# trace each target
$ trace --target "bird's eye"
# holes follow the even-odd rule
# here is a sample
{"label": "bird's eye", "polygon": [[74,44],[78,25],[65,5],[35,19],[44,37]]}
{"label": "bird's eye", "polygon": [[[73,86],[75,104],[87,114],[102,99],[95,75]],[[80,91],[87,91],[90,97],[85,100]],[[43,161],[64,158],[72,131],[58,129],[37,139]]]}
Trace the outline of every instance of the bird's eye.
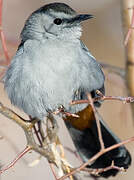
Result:
{"label": "bird's eye", "polygon": [[54,21],[54,24],[59,25],[62,23],[62,19],[58,18],[57,17]]}

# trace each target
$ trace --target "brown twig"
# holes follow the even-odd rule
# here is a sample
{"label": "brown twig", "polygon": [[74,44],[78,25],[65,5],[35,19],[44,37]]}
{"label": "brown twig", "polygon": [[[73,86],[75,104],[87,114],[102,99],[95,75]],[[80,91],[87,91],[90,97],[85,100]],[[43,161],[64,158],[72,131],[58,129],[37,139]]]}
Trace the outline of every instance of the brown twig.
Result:
{"label": "brown twig", "polygon": [[[134,97],[129,97],[115,96],[106,96],[102,94],[98,89],[97,92],[99,96],[100,97],[93,98],[93,102],[99,101],[99,100],[103,101],[108,100],[116,100],[121,101],[125,103],[133,103],[134,101]],[[89,103],[90,103],[89,100],[85,99],[87,100],[79,100],[73,101],[69,104],[72,105],[81,104],[86,103],[84,104]]]}
{"label": "brown twig", "polygon": [[52,163],[49,163],[51,169],[54,176],[56,180],[58,180],[57,176]]}
{"label": "brown twig", "polygon": [[44,124],[40,121],[37,122],[38,127],[38,131],[40,135],[42,142],[44,141],[45,137],[44,131],[42,127],[42,124]]}
{"label": "brown twig", "polygon": [[28,121],[25,120],[15,113],[8,108],[2,105],[2,103],[0,103],[0,113],[3,114],[3,115],[17,123],[24,131],[27,141],[27,146],[31,147],[31,149],[43,156],[47,158],[49,162],[53,162],[55,165],[55,159],[52,152],[51,153],[51,148],[47,142],[46,145],[47,143],[47,147],[45,148],[39,147],[41,146],[37,144],[34,138],[33,128],[35,124],[38,121],[34,120],[36,121],[33,120],[32,122]]}
{"label": "brown twig", "polygon": [[92,94],[87,93],[87,95],[89,102],[92,107],[95,117],[97,126],[98,135],[101,148],[102,152],[103,151],[105,147],[104,144],[102,136],[101,127],[100,123],[100,119],[98,115],[98,113],[93,103],[93,101],[91,95]]}
{"label": "brown twig", "polygon": [[[57,155],[57,150],[54,148],[55,159],[59,156],[60,158],[60,160],[58,164],[56,165],[59,166],[59,170],[61,167],[63,170],[63,172],[68,173],[70,172],[70,168],[65,157],[64,149],[61,143],[59,138],[56,133],[57,131],[57,125],[55,121],[54,123],[55,119],[54,116],[50,114],[49,117],[49,119],[53,127],[53,128],[52,130],[49,126],[48,119],[47,121],[47,125],[46,123],[47,128],[46,129],[48,137],[49,138],[51,142],[55,142],[55,146],[58,145],[60,150],[60,154],[58,153]],[[55,173],[52,164],[51,167],[53,171],[53,173]],[[69,176],[70,180],[73,180],[73,177],[71,176]],[[56,179],[56,174],[54,174],[54,175]],[[52,138],[52,134],[53,136],[55,138]],[[54,112],[53,114],[55,114]]]}
{"label": "brown twig", "polygon": [[107,171],[111,169],[116,169],[116,170],[125,172],[126,170],[124,168],[120,167],[114,165],[114,161],[111,162],[113,163],[109,166],[105,168],[95,169],[83,168],[82,171],[84,171],[88,172],[93,175],[99,175],[99,174]]}
{"label": "brown twig", "polygon": [[38,133],[37,129],[36,128],[34,124],[33,128],[37,138],[41,146],[43,145]]}
{"label": "brown twig", "polygon": [[95,101],[100,100],[104,101],[105,100],[116,100],[121,101],[125,103],[133,103],[134,101],[134,97],[129,97],[115,96],[106,96],[102,94],[98,89],[96,92],[100,97],[94,99]]}
{"label": "brown twig", "polygon": [[0,35],[3,49],[6,60],[5,63],[6,65],[9,64],[9,60],[10,60],[8,53],[7,46],[6,47],[6,42],[4,34],[2,27],[2,10],[3,0],[0,0]]}
{"label": "brown twig", "polygon": [[[127,33],[126,37],[125,38],[124,45],[126,46],[127,45],[133,30],[134,30],[134,7],[131,8],[133,12],[132,13],[131,24]],[[129,9],[130,11],[130,8]]]}
{"label": "brown twig", "polygon": [[[125,54],[126,64],[125,62],[126,68],[126,84],[128,88],[128,92],[130,96],[134,96],[134,1],[132,0],[123,0],[119,2],[121,2],[121,6],[122,14],[121,12],[122,18],[123,30],[124,34],[125,44]],[[133,116],[134,118],[134,104],[131,104],[131,107]],[[127,31],[127,35],[126,37],[126,33]]]}
{"label": "brown twig", "polygon": [[130,142],[134,141],[134,137],[132,137],[119,143],[111,146],[107,148],[106,148],[102,151],[101,151],[96,154],[90,159],[85,163],[83,164],[79,167],[67,174],[68,175],[63,176],[57,180],[63,180],[69,176],[74,174],[79,171],[80,171],[88,165],[90,164],[102,155],[109,151],[110,151],[119,147]]}
{"label": "brown twig", "polygon": [[[35,123],[34,121],[30,122],[26,121],[22,118],[9,109],[5,107],[0,103],[0,113],[1,113],[7,117],[11,119],[15,122],[22,127],[25,133],[27,141],[27,145],[30,149],[35,151],[47,158],[49,162],[56,164],[57,168],[58,166],[60,171],[62,167],[62,160],[58,158],[60,157],[60,156],[58,152],[55,148],[56,146],[56,142],[55,142],[51,144],[51,141],[50,142],[50,147],[48,142],[43,142],[43,146],[45,143],[45,146],[41,147],[37,144],[36,143],[34,139],[34,135],[32,131],[32,127],[33,128]],[[91,163],[99,157],[105,153],[122,145],[127,143],[131,141],[134,141],[134,137],[131,138],[118,144],[112,146],[105,149],[102,148],[101,151],[94,156],[87,162],[83,164],[78,168],[64,176],[63,176],[59,179],[63,179],[74,174],[76,172],[81,170],[86,167],[89,163]],[[90,102],[91,104],[91,102],[90,98],[88,102]],[[56,134],[52,132],[53,136],[54,135]],[[64,167],[66,164],[65,162]],[[52,120],[51,124],[53,122]],[[53,149],[50,148],[54,147],[53,148]],[[49,139],[51,140],[51,138]],[[93,105],[93,102],[92,103]]]}
{"label": "brown twig", "polygon": [[27,121],[26,121],[21,117],[8,108],[2,105],[4,104],[0,103],[0,113],[3,114],[3,115],[17,123],[18,125],[25,129],[27,129],[27,130],[32,128],[33,126],[33,124]]}
{"label": "brown twig", "polygon": [[[40,145],[42,146],[42,142],[38,133],[40,133],[40,131],[36,129],[36,126],[34,124],[33,128],[36,136],[38,140]],[[34,118],[34,119],[30,116],[29,115],[30,121],[30,122],[35,121],[36,122],[37,120],[37,124],[39,120]]]}
{"label": "brown twig", "polygon": [[9,165],[8,165],[0,170],[0,174],[4,172],[14,166],[18,160],[22,158],[25,154],[31,150],[31,148],[32,147],[28,146],[14,159]]}
{"label": "brown twig", "polygon": [[[53,129],[56,127],[56,123],[54,120],[54,119],[50,121],[52,124],[54,128],[52,128],[52,131],[50,127],[49,131],[49,137],[47,134],[46,139],[44,136],[44,141],[42,142],[42,146],[38,145],[35,140],[34,136],[33,128],[35,127],[35,123],[37,123],[37,119],[30,121],[25,120],[12,111],[8,108],[7,108],[0,103],[0,113],[17,123],[24,131],[26,137],[27,143],[27,147],[29,147],[29,149],[34,151],[47,158],[47,159],[49,163],[53,163],[58,168],[58,172],[60,176],[64,174],[63,166],[67,168],[65,172],[69,172],[69,166],[66,166],[67,163],[64,158],[63,160],[60,155],[60,154],[56,148],[57,148],[57,145],[58,135],[55,133],[58,132]],[[21,158],[23,154],[27,152],[28,150],[27,151],[25,150],[13,161],[7,166],[3,169],[1,173],[13,166],[17,161],[17,160]],[[72,179],[71,175],[70,178]],[[62,153],[63,155],[63,152]]]}
{"label": "brown twig", "polygon": [[[98,134],[101,147],[101,148],[100,152],[99,152],[90,159],[85,163],[83,164],[78,168],[74,170],[70,173],[58,179],[61,180],[62,180],[75,173],[78,171],[83,170],[87,165],[91,163],[102,155],[109,151],[110,151],[116,148],[129,142],[134,141],[134,137],[131,138],[118,144],[113,145],[107,148],[104,147],[104,144],[101,131],[100,123],[99,119],[101,118],[98,115],[98,114],[94,106],[93,101],[90,94],[88,93],[87,94],[88,99],[87,102],[88,103],[92,106],[95,116],[97,125]],[[122,168],[116,166],[115,167],[113,163],[112,164],[112,165],[108,167],[101,169],[95,169],[94,172],[98,173],[98,174],[105,171],[110,169],[114,169],[123,170]],[[95,92],[101,97],[97,97],[100,98],[101,100],[105,100],[108,98],[105,96],[99,91]],[[125,98],[125,102],[132,102],[132,99],[131,98],[127,98],[127,99]],[[115,99],[120,100],[122,100],[123,102],[124,98],[119,97]],[[109,98],[111,99],[111,97],[107,97]],[[113,100],[115,98],[114,96]]]}
{"label": "brown twig", "polygon": [[79,116],[75,114],[73,114],[64,110],[66,109],[62,106],[60,107],[58,107],[60,108],[56,111],[52,113],[56,115],[60,113],[69,117],[71,116],[74,117],[79,118]]}

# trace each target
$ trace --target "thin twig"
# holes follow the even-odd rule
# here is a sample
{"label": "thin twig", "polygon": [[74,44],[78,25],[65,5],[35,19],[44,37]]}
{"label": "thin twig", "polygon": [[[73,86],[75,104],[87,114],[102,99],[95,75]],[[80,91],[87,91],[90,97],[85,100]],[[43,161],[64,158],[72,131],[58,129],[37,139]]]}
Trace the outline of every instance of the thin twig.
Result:
{"label": "thin twig", "polygon": [[88,172],[93,175],[98,175],[102,173],[112,169],[117,169],[115,170],[126,172],[126,171],[123,167],[119,167],[114,165],[114,161],[111,162],[113,163],[109,166],[105,168],[95,169],[83,168],[82,171],[84,171]]}
{"label": "thin twig", "polygon": [[[37,131],[39,130],[37,130],[35,125],[34,124],[33,128],[36,136],[38,140],[40,145],[42,146],[42,142],[38,133],[41,133]],[[34,118],[34,119],[30,116],[29,115],[30,121],[30,122],[35,121],[33,120],[37,121],[37,124],[39,120]]]}
{"label": "thin twig", "polygon": [[[122,101],[124,103],[133,103],[134,101],[134,97],[129,96],[129,97],[115,96],[106,96],[102,94],[99,90],[97,90],[99,97],[93,98],[93,102],[99,101],[99,100],[103,101],[108,100],[115,100]],[[86,100],[79,100],[71,101],[70,105],[82,104],[86,104],[89,103],[89,100],[85,99]]]}
{"label": "thin twig", "polygon": [[[131,23],[130,27],[125,38],[124,45],[126,46],[127,45],[130,38],[131,34],[134,29],[134,7],[132,8],[131,8],[133,12],[132,11],[132,16]],[[129,8],[129,10],[130,10],[130,9]]]}
{"label": "thin twig", "polygon": [[2,10],[3,0],[0,0],[0,27],[2,24]]}
{"label": "thin twig", "polygon": [[5,63],[6,64],[8,65],[10,60],[8,53],[7,47],[6,44],[5,36],[3,31],[1,27],[0,32],[0,33],[2,44],[3,49],[6,60]]}
{"label": "thin twig", "polygon": [[98,89],[96,92],[100,97],[94,98],[95,101],[102,100],[102,101],[107,100],[117,100],[121,101],[125,103],[133,103],[134,101],[134,97],[129,97],[115,96],[106,96],[102,94]]}
{"label": "thin twig", "polygon": [[97,111],[93,103],[93,101],[91,95],[92,94],[87,93],[87,96],[89,101],[94,113],[96,121],[98,134],[100,144],[101,148],[102,151],[104,148],[105,148],[102,135],[100,122]]}
{"label": "thin twig", "polygon": [[53,162],[55,165],[56,161],[55,163],[55,158],[51,150],[51,144],[47,144],[47,147],[44,148],[40,147],[41,146],[37,144],[34,138],[34,135],[33,130],[32,132],[34,126],[37,121],[35,119],[35,121],[33,120],[32,122],[28,121],[25,120],[15,113],[8,108],[2,105],[2,103],[0,103],[0,113],[7,117],[8,118],[14,121],[15,122],[24,130],[27,141],[27,146],[30,146],[32,150],[33,150],[43,156],[47,158],[49,162]]}
{"label": "thin twig", "polygon": [[37,123],[38,127],[38,131],[41,137],[41,140],[44,141],[45,137],[44,130],[43,132],[42,123],[43,125],[42,121],[38,121]]}
{"label": "thin twig", "polygon": [[25,129],[31,129],[33,125],[33,124],[27,121],[26,121],[21,117],[8,108],[2,105],[4,104],[0,103],[0,113],[3,114],[3,115],[17,123],[18,125]]}
{"label": "thin twig", "polygon": [[4,169],[3,167],[0,171],[0,174],[4,172],[14,166],[18,160],[22,158],[25,154],[31,150],[31,148],[32,147],[28,146],[14,159],[9,165],[7,165]]}
{"label": "thin twig", "polygon": [[7,46],[6,47],[6,42],[4,34],[2,27],[2,10],[3,0],[0,0],[0,35],[3,49],[6,60],[5,63],[6,65],[9,64],[9,60],[10,60],[8,53]]}
{"label": "thin twig", "polygon": [[106,148],[102,151],[101,151],[96,154],[90,159],[85,163],[83,164],[79,167],[67,174],[68,175],[63,176],[57,180],[63,180],[69,176],[74,174],[79,171],[80,171],[88,165],[90,164],[98,158],[107,152],[117,148],[121,146],[130,142],[133,142],[134,141],[134,137],[132,137],[119,143],[111,146],[107,148]]}
{"label": "thin twig", "polygon": [[52,163],[49,163],[51,169],[54,176],[56,180],[58,180],[57,175],[56,174]]}
{"label": "thin twig", "polygon": [[56,115],[60,113],[66,116],[71,117],[71,116],[74,117],[79,118],[79,116],[75,114],[73,114],[64,110],[66,109],[62,106],[60,107],[58,107],[60,108],[56,111],[52,113]]}
{"label": "thin twig", "polygon": [[[67,165],[69,164],[64,163],[68,161],[66,160],[65,156],[64,149],[61,143],[60,142],[59,138],[58,140],[59,142],[60,154],[63,164],[65,167],[67,173],[70,173],[71,171],[69,166]],[[74,180],[73,176],[69,176],[70,180]]]}
{"label": "thin twig", "polygon": [[37,129],[36,128],[34,124],[33,128],[37,138],[41,146],[43,145],[38,133]]}

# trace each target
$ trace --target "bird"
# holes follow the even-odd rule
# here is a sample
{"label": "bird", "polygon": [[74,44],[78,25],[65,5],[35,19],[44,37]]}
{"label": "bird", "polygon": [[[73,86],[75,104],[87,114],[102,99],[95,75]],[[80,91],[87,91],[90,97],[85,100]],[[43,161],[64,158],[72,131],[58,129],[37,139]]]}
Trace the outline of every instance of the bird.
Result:
{"label": "bird", "polygon": [[[103,94],[105,94],[105,89],[104,85],[105,81],[105,77],[100,64],[90,52],[81,40],[82,30],[81,22],[93,18],[93,15],[89,14],[79,14],[65,3],[54,2],[47,4],[36,10],[28,17],[21,33],[21,41],[16,53],[11,62],[3,78],[4,86],[6,92],[12,104],[20,109],[30,116],[32,119],[36,118],[40,123],[51,113],[55,112],[60,106],[64,107],[65,111],[80,116],[78,117],[64,117],[65,124],[72,139],[77,151],[83,162],[85,162],[100,150],[100,145],[97,132],[95,117],[92,106],[88,104],[77,104],[73,106],[69,106],[71,101],[87,99],[87,93],[91,93],[92,98],[98,97],[96,90],[98,90]],[[125,146],[120,146],[114,150],[107,152],[91,164],[86,167],[89,168],[104,168],[111,165],[114,160],[115,165],[127,169],[131,163],[131,156]],[[120,142],[120,140],[107,126],[101,118],[100,122],[105,148]],[[105,177],[114,176],[119,172],[115,169],[111,169],[98,175]],[[94,105],[96,107],[100,107],[102,102],[98,100]]]}

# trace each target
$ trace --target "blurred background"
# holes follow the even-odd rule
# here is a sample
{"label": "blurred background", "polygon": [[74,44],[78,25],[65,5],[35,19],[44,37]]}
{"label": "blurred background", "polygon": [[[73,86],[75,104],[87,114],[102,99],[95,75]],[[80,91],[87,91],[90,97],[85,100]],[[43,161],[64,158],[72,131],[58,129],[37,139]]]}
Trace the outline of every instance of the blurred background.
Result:
{"label": "blurred background", "polygon": [[[83,23],[83,34],[82,39],[89,49],[91,53],[95,56],[98,61],[103,62],[114,65],[120,67],[124,67],[125,65],[124,47],[123,42],[124,42],[122,30],[121,13],[121,8],[120,1],[114,0],[72,0],[66,0],[58,1],[56,2],[63,2],[69,5],[78,12],[84,13],[88,13],[92,14],[96,17],[92,19]],[[18,45],[20,41],[19,36],[22,29],[25,21],[30,14],[35,10],[43,5],[55,1],[37,0],[11,0],[4,0],[3,5],[3,27],[6,37],[10,58],[14,55]],[[123,140],[133,136],[134,128],[132,120],[132,116],[130,106],[129,104],[123,104],[122,102],[114,101],[108,101],[103,103],[102,107],[100,108],[100,112],[104,119],[112,130]],[[11,121],[0,115],[0,136],[4,137],[0,139],[0,161],[1,165],[5,165],[13,159],[18,153],[24,149],[26,144],[25,137],[23,132],[16,124]],[[30,167],[29,163],[36,159],[39,155],[32,152],[24,156],[14,167],[10,169],[6,172],[1,175],[1,180],[19,180],[23,180],[30,179],[34,180],[39,179],[54,179],[48,164],[46,160],[43,157],[37,166]],[[106,77],[106,94],[108,95],[127,96],[127,90],[125,85],[125,81],[121,77],[117,75],[104,70]],[[17,109],[12,106],[11,105],[3,89],[3,85],[0,83],[0,102],[12,109],[24,117],[27,118],[25,114],[21,112]],[[133,170],[134,164],[132,160],[132,164],[126,173],[120,173],[115,177],[108,178],[111,180],[132,180],[134,177]],[[65,128],[60,128],[61,140],[65,146],[70,147],[74,149],[73,145],[67,132]],[[78,161],[70,152],[66,151],[66,155],[70,163],[76,166],[80,165]],[[134,143],[131,143],[126,146],[130,151],[133,158],[134,154]],[[62,120],[59,125],[64,126]],[[0,58],[4,57],[2,54]],[[91,179],[90,177],[85,179]]]}

